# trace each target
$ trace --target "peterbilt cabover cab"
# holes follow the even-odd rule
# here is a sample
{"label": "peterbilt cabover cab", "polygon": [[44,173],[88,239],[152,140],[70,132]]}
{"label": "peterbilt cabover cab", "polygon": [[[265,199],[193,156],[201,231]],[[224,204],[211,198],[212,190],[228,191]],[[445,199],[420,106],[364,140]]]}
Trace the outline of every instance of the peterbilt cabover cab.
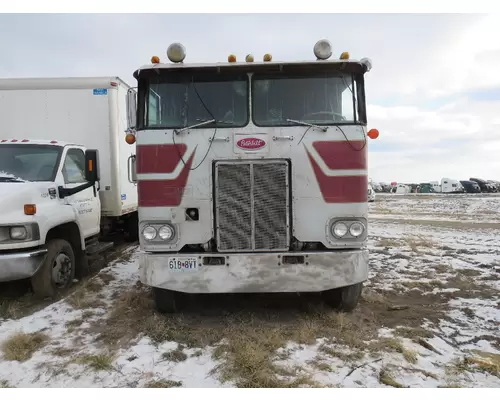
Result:
{"label": "peterbilt cabover cab", "polygon": [[53,141],[9,139],[2,139],[0,143],[0,282],[5,282],[30,278],[35,295],[42,297],[52,297],[72,284],[74,278],[84,275],[88,266],[86,262],[86,254],[91,248],[99,245],[92,241],[100,232],[101,205],[98,190],[99,175],[97,150],[89,150],[79,145]]}
{"label": "peterbilt cabover cab", "polygon": [[136,159],[129,165],[138,182],[140,247],[140,280],[153,288],[157,307],[162,312],[175,312],[182,303],[179,298],[188,293],[268,292],[322,292],[327,303],[346,311],[354,309],[361,294],[363,282],[368,278],[367,221],[367,137],[377,138],[378,130],[367,132],[364,75],[372,67],[369,59],[351,60],[348,53],[342,53],[339,59],[331,59],[331,43],[323,39],[313,47],[317,60],[296,62],[273,62],[270,54],[266,54],[262,62],[255,62],[250,54],[244,62],[236,62],[235,55],[230,55],[227,63],[205,64],[184,64],[185,48],[176,42],[166,51],[171,63],[161,63],[156,55],[149,64],[136,71],[137,91],[130,91],[127,99],[129,123],[127,142],[136,144]]}

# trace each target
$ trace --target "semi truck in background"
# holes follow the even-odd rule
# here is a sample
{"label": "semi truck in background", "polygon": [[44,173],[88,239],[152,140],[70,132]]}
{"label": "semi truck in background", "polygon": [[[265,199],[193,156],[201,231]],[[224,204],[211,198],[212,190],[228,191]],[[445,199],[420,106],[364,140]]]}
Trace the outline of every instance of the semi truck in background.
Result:
{"label": "semi truck in background", "polygon": [[321,292],[326,303],[339,310],[350,311],[355,308],[361,295],[363,283],[368,278],[367,221],[368,196],[367,137],[378,138],[377,129],[367,130],[364,76],[371,68],[370,59],[352,60],[347,52],[333,59],[330,41],[320,39],[314,47],[315,60],[276,63],[268,53],[258,62],[250,55],[238,63],[234,54],[229,55],[227,62],[199,64],[185,63],[185,47],[177,43],[170,45],[166,52],[171,63],[161,63],[157,56],[133,74],[138,83],[137,92],[129,91],[127,102],[129,123],[126,141],[137,145],[136,160],[130,163],[131,175],[137,179],[139,200],[140,280],[153,288],[157,309],[163,312],[176,312],[184,303],[183,296],[196,293]]}
{"label": "semi truck in background", "polygon": [[3,123],[0,138],[0,282],[30,278],[35,296],[50,297],[70,286],[75,278],[85,275],[88,269],[88,255],[96,255],[114,245],[112,240],[102,241],[103,237],[116,233],[124,233],[129,240],[136,241],[138,236],[138,202],[136,185],[127,174],[129,158],[135,155],[135,146],[126,144],[123,139],[126,126],[126,99],[129,86],[118,77],[50,78],[0,79],[0,119]]}

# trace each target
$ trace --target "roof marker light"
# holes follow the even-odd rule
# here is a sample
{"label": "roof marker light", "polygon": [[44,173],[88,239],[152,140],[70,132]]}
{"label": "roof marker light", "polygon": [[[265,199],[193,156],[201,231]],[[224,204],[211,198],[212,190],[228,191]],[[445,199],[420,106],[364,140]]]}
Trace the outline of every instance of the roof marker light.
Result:
{"label": "roof marker light", "polygon": [[254,56],[252,54],[248,54],[245,59],[246,62],[253,62],[254,60]]}
{"label": "roof marker light", "polygon": [[351,57],[350,56],[349,52],[342,52],[340,56],[340,59],[343,60],[347,60]]}
{"label": "roof marker light", "polygon": [[184,46],[180,43],[173,43],[168,47],[167,51],[167,55],[170,61],[176,63],[184,62],[183,61],[186,56],[186,51]]}
{"label": "roof marker light", "polygon": [[272,61],[272,55],[268,53],[266,53],[263,58],[264,63],[265,62],[269,62]]}
{"label": "roof marker light", "polygon": [[58,141],[53,140],[49,143],[54,144],[58,143],[56,142]]}
{"label": "roof marker light", "polygon": [[313,51],[317,59],[325,60],[331,57],[332,55],[332,48],[331,44],[328,40],[324,39],[317,41],[314,46]]}
{"label": "roof marker light", "polygon": [[237,61],[236,56],[234,54],[230,54],[228,57],[228,61],[229,63],[233,63]]}
{"label": "roof marker light", "polygon": [[366,69],[366,72],[369,72],[372,68],[372,63],[370,59],[368,58],[362,58],[360,61],[361,64],[365,65]]}
{"label": "roof marker light", "polygon": [[30,141],[28,139],[24,139],[20,142],[25,142],[23,143],[28,142]]}
{"label": "roof marker light", "polygon": [[12,139],[11,142],[18,142],[18,140],[16,139]]}
{"label": "roof marker light", "polygon": [[157,56],[152,56],[151,61],[152,64],[156,64],[160,63],[160,58]]}

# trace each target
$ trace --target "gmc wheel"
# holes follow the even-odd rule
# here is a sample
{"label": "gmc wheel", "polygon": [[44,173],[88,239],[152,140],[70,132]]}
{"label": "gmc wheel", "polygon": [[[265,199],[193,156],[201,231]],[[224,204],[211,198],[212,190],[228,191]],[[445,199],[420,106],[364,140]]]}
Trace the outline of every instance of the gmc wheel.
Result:
{"label": "gmc wheel", "polygon": [[45,260],[42,265],[36,273],[31,279],[32,288],[35,296],[43,298],[50,297],[54,297],[72,285],[75,274],[75,256],[72,246],[66,240],[60,239],[54,239],[49,241],[47,247],[48,251]]}

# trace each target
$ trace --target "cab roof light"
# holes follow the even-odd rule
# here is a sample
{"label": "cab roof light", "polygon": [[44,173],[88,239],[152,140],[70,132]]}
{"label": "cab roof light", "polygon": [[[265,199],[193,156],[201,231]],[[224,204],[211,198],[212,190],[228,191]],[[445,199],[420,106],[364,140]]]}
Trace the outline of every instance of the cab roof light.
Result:
{"label": "cab roof light", "polygon": [[151,61],[152,64],[159,64],[160,62],[160,58],[157,56],[152,56]]}
{"label": "cab roof light", "polygon": [[167,52],[167,56],[171,62],[178,63],[182,63],[186,56],[186,51],[184,46],[180,43],[173,43],[168,47]]}
{"label": "cab roof light", "polygon": [[315,43],[313,50],[314,54],[318,60],[326,60],[332,56],[332,48],[331,44],[328,40],[324,39],[322,39]]}
{"label": "cab roof light", "polygon": [[245,58],[245,61],[248,62],[254,62],[254,56],[252,54],[248,54]]}
{"label": "cab roof light", "polygon": [[265,62],[268,62],[272,61],[272,55],[270,53],[266,53],[263,58],[264,63]]}
{"label": "cab roof light", "polygon": [[54,144],[59,143],[55,140],[50,141],[51,144]]}
{"label": "cab roof light", "polygon": [[234,54],[230,54],[228,57],[228,61],[229,63],[233,63],[237,61],[237,59],[235,55]]}
{"label": "cab roof light", "polygon": [[345,51],[346,52],[342,52],[339,58],[339,59],[343,60],[347,60],[351,57],[350,56],[349,52]]}
{"label": "cab roof light", "polygon": [[368,58],[362,58],[360,61],[361,64],[365,65],[366,69],[366,72],[369,72],[372,68],[372,63],[370,59]]}

